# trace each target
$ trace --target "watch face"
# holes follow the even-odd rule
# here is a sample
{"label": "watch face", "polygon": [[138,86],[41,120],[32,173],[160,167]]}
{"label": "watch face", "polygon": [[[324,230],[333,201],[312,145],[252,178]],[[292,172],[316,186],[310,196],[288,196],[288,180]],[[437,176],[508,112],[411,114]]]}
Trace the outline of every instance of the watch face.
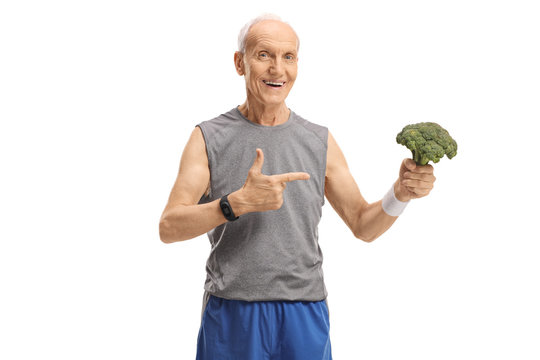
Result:
{"label": "watch face", "polygon": [[226,216],[230,216],[231,214],[231,212],[228,206],[226,205],[228,204],[222,204],[221,209],[222,207],[223,212]]}

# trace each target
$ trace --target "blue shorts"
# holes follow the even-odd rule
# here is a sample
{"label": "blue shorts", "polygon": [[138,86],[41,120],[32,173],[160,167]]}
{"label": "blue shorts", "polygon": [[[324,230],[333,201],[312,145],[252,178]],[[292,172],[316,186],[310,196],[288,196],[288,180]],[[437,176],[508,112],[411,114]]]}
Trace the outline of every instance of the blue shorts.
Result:
{"label": "blue shorts", "polygon": [[325,300],[313,302],[309,301],[256,301],[252,302],[237,300],[228,300],[211,295],[204,311],[198,336],[196,360],[332,360],[329,332],[329,311]]}

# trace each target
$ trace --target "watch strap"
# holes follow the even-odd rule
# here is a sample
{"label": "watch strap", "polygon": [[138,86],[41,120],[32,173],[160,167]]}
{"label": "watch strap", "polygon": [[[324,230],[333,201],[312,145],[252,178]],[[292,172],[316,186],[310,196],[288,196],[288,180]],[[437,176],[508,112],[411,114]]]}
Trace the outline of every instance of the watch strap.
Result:
{"label": "watch strap", "polygon": [[230,221],[234,221],[238,219],[240,217],[235,215],[229,202],[228,201],[228,193],[227,195],[223,196],[220,201],[220,207],[225,218]]}

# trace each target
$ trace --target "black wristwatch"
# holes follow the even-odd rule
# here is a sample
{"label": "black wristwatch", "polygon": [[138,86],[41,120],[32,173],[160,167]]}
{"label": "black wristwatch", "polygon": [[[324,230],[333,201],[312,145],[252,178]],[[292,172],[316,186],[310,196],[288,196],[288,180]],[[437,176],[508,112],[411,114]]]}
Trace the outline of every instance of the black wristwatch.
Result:
{"label": "black wristwatch", "polygon": [[228,194],[224,196],[223,196],[220,201],[220,207],[223,213],[223,214],[227,220],[232,221],[236,220],[240,217],[234,215],[234,213],[230,204],[227,198],[229,194]]}

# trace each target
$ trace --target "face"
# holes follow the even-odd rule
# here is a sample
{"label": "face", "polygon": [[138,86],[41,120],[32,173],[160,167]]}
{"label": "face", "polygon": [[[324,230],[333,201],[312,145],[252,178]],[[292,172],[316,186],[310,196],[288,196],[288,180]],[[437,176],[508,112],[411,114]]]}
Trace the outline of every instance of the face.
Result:
{"label": "face", "polygon": [[281,22],[273,20],[265,20],[252,26],[246,39],[246,52],[243,57],[239,52],[235,52],[235,65],[238,73],[245,77],[247,95],[250,100],[254,100],[265,105],[277,105],[284,102],[293,85],[297,75],[297,40],[296,35],[290,26]]}

